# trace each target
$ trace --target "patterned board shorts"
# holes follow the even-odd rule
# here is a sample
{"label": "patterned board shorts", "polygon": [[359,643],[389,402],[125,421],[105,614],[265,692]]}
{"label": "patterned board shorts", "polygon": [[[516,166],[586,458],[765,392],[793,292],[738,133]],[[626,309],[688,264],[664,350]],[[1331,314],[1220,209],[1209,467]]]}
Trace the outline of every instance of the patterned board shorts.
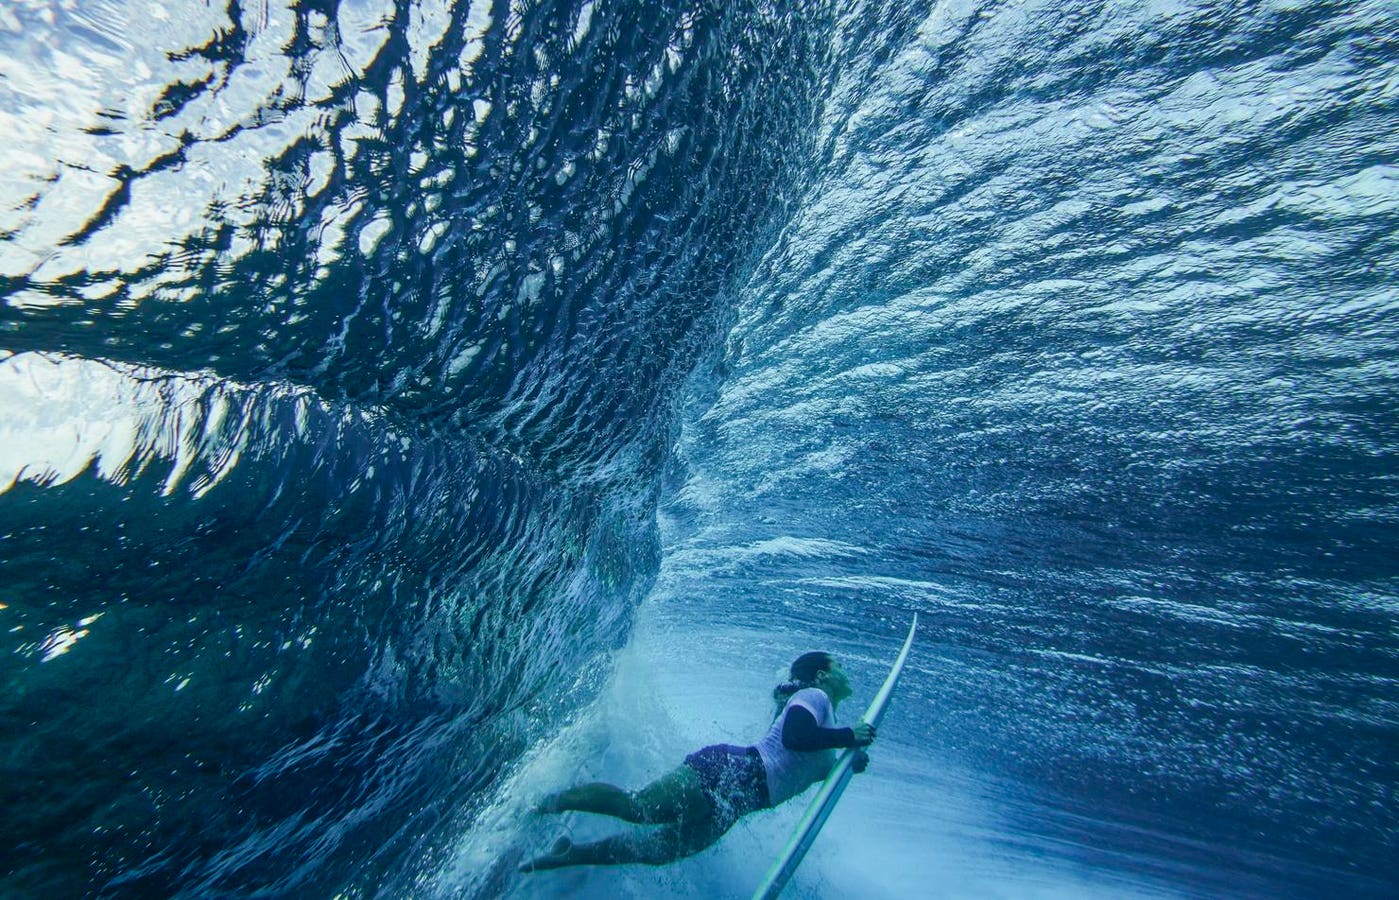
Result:
{"label": "patterned board shorts", "polygon": [[727,831],[742,815],[770,806],[765,770],[757,748],[720,744],[708,746],[688,755],[683,762],[698,774],[702,790],[714,811],[719,831]]}

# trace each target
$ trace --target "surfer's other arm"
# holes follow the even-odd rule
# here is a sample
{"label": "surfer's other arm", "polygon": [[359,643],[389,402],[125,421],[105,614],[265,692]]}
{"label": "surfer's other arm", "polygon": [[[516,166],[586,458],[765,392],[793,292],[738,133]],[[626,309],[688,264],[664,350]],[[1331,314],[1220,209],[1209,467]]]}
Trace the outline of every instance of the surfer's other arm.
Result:
{"label": "surfer's other arm", "polygon": [[[785,748],[800,752],[809,752],[829,749],[853,747],[862,748],[872,743],[876,735],[874,726],[861,722],[852,728],[821,728],[814,717],[806,708],[794,706],[789,712],[783,726],[782,743]],[[863,773],[868,765],[868,755],[860,748],[853,761],[852,768],[855,773]]]}

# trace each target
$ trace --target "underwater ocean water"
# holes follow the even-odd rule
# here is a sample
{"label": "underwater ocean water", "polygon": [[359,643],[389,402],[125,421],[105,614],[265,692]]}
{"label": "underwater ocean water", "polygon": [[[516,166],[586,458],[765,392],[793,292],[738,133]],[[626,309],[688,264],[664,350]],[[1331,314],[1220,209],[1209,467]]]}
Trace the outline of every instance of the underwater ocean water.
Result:
{"label": "underwater ocean water", "polygon": [[877,744],[788,891],[798,897],[1378,897],[1399,895],[1399,59],[1399,17],[1385,0],[1240,2],[423,0],[6,0],[0,10],[0,886],[5,897],[747,897],[800,814],[800,802],[749,817],[715,847],[676,865],[516,874],[514,864],[558,836],[601,833],[604,822],[530,815],[537,795],[579,779],[641,784],[705,743],[756,741],[772,716],[768,692],[795,654],[819,647],[840,656],[856,685],[849,722],[882,679],[914,610],[920,637]]}

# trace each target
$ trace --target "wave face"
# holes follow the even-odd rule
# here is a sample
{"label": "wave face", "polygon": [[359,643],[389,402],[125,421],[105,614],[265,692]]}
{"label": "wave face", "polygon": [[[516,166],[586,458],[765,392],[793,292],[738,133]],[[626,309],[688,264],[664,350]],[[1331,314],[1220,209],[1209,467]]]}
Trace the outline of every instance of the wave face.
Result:
{"label": "wave face", "polygon": [[[660,593],[687,618],[793,631],[867,662],[856,679],[876,683],[914,608],[928,626],[884,733],[911,743],[876,764],[964,772],[990,819],[969,851],[993,877],[966,887],[977,896],[1052,858],[1130,874],[1106,895],[1298,896],[1393,895],[1398,812],[1399,508],[1399,294],[1397,37],[1392,13],[1377,4],[948,4],[854,12],[841,21],[842,64],[817,139],[821,173],[744,289],[723,362],[700,385],[673,477]],[[920,884],[959,897],[941,847],[960,823],[931,806],[894,825],[882,841],[902,841],[904,879],[870,867],[868,895],[911,896]],[[855,824],[830,846],[861,839]]]}
{"label": "wave face", "polygon": [[820,14],[671,3],[346,2],[339,3],[21,4],[0,12],[0,122],[10,135],[0,243],[0,507],[5,671],[2,840],[7,894],[191,896],[395,891],[487,794],[514,758],[596,690],[600,655],[619,645],[658,565],[654,507],[678,395],[693,365],[721,335],[726,290],[752,268],[752,239],[773,219],[811,135],[821,85]]}
{"label": "wave face", "polygon": [[[1396,766],[1399,354],[1397,37],[1384,3],[1099,5],[963,3],[737,4],[402,0],[163,5],[32,1],[0,10],[0,121],[10,138],[0,206],[0,634],[4,634],[2,881],[16,895],[409,895],[434,875],[518,759],[595,697],[642,596],[680,610],[692,644],[720,619],[847,648],[864,680],[911,607],[931,625],[898,701],[914,763],[885,777],[961,763],[999,823],[971,852],[999,861],[1062,855],[1168,892],[1255,895],[1393,891]],[[938,883],[927,856],[908,856],[902,884]],[[551,891],[489,875],[477,893]]]}

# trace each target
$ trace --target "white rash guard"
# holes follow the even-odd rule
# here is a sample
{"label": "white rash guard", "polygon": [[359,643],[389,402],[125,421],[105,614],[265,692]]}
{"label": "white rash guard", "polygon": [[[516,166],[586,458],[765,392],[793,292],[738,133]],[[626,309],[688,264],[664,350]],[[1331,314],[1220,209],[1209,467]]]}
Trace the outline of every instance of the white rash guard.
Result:
{"label": "white rash guard", "polygon": [[822,728],[834,728],[834,710],[829,698],[823,690],[809,687],[798,690],[787,702],[767,733],[756,745],[765,769],[770,805],[776,806],[807,789],[811,785],[824,779],[835,759],[835,750],[805,752],[793,751],[783,745],[782,734],[788,711],[795,705],[805,708]]}

